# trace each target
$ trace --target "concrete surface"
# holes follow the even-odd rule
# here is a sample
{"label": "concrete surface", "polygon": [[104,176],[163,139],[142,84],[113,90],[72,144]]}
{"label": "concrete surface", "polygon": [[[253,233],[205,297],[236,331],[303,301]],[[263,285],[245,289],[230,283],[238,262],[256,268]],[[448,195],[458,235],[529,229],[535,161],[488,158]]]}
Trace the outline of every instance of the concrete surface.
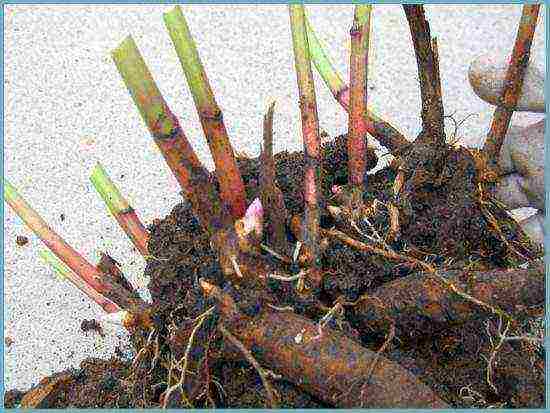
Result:
{"label": "concrete surface", "polygon": [[[173,7],[164,5],[114,6],[58,6],[18,5],[5,7],[5,102],[4,173],[21,193],[66,240],[91,261],[96,260],[98,250],[107,250],[120,262],[135,284],[144,287],[147,282],[141,275],[144,264],[105,209],[87,179],[92,165],[100,160],[145,221],[167,214],[178,201],[178,188],[146,130],[108,54],[128,33],[132,33],[159,85],[201,158],[212,165],[188,88],[161,18],[163,12]],[[287,6],[239,6],[184,6],[184,11],[196,40],[236,150],[258,154],[263,113],[271,98],[277,99],[275,122],[275,150],[301,148],[300,122]],[[124,331],[110,327],[106,339],[80,332],[81,320],[100,316],[101,312],[75,289],[52,278],[51,272],[36,255],[41,244],[7,206],[4,220],[5,242],[4,307],[5,335],[14,342],[5,348],[5,387],[27,387],[47,374],[75,365],[88,355],[107,357],[118,343],[125,343]],[[459,120],[474,112],[459,132],[465,143],[476,144],[487,131],[493,110],[469,90],[467,75],[469,62],[482,52],[496,50],[511,51],[521,10],[521,5],[431,6],[426,6],[433,34],[438,36],[445,109]],[[408,27],[400,6],[386,5],[375,8],[369,92],[376,109],[407,135],[414,137],[421,127],[417,71]],[[352,18],[353,6],[307,6],[313,24],[340,71],[347,77],[349,43],[348,34]],[[321,127],[333,136],[347,130],[347,116],[316,77]],[[544,14],[542,10],[533,50],[533,58],[544,62]],[[528,124],[541,116],[515,115],[515,123]],[[28,246],[16,247],[16,235],[29,236]]]}

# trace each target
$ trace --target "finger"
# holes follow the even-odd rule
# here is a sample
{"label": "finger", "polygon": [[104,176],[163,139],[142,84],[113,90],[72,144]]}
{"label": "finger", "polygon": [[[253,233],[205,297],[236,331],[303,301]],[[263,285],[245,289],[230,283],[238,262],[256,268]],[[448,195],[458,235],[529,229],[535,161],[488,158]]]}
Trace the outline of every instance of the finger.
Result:
{"label": "finger", "polygon": [[[473,90],[481,99],[492,105],[496,106],[503,91],[508,64],[507,56],[501,55],[481,55],[471,63],[468,73],[468,77]],[[538,65],[530,60],[525,74],[523,84],[522,91],[517,105],[514,111],[523,111],[545,113],[544,94],[544,73]]]}
{"label": "finger", "polygon": [[516,172],[515,167],[513,163],[510,148],[510,143],[516,141],[521,132],[522,128],[515,126],[511,126],[506,134],[505,139],[499,154],[499,162],[500,170],[503,175],[512,173]]}
{"label": "finger", "polygon": [[509,210],[525,207],[531,207],[531,204],[523,189],[524,185],[524,178],[516,174],[512,174],[501,177],[498,183],[494,194],[496,198],[506,206]]}
{"label": "finger", "polygon": [[520,222],[520,225],[526,234],[532,241],[544,246],[544,215],[540,212],[539,212],[531,216]]}
{"label": "finger", "polygon": [[526,177],[537,175],[544,171],[544,144],[545,120],[543,119],[538,122],[526,127],[519,128],[515,128],[505,137],[504,146],[508,146],[512,164],[515,171]]}
{"label": "finger", "polygon": [[[513,171],[525,178],[519,184],[529,200],[532,207],[542,210],[544,209],[544,196],[545,192],[544,177],[544,144],[545,120],[540,121],[527,127],[513,130],[516,131],[507,136],[503,146],[507,148],[504,152],[508,152]],[[500,157],[504,164],[508,155],[505,153]]]}

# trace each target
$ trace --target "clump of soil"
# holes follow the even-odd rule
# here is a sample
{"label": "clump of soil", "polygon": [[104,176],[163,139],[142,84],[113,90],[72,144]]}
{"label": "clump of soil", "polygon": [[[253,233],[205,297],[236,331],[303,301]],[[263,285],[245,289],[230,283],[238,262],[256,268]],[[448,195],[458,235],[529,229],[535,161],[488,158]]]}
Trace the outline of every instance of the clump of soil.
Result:
{"label": "clump of soil", "polygon": [[16,239],[16,244],[21,247],[22,247],[28,244],[28,238],[24,236],[17,236]]}
{"label": "clump of soil", "polygon": [[[52,408],[70,407],[77,408],[125,408],[133,406],[127,395],[127,385],[125,381],[129,374],[129,363],[116,358],[105,360],[90,358],[82,361],[79,369],[70,369],[42,379],[38,385],[25,392],[14,390],[7,392],[5,398],[5,408],[12,408],[21,407]],[[55,386],[51,391],[49,386]]]}
{"label": "clump of soil", "polygon": [[[71,377],[39,407],[121,407],[154,408],[164,405],[170,407],[265,407],[266,392],[255,370],[234,349],[232,353],[214,328],[217,317],[216,311],[196,335],[187,362],[191,378],[181,384],[189,399],[173,396],[166,400],[168,376],[175,374],[197,318],[214,304],[203,298],[198,280],[204,278],[237,296],[240,310],[252,316],[266,302],[279,307],[293,306],[295,310],[318,320],[322,314],[311,310],[310,302],[295,293],[291,284],[277,281],[269,282],[267,291],[235,286],[225,280],[207,235],[191,212],[189,204],[184,202],[176,206],[168,216],[150,226],[149,259],[145,270],[153,303],[156,330],[152,333],[137,331],[131,337],[138,354],[132,362],[115,358],[105,361],[90,359],[84,361],[79,370],[65,372]],[[406,199],[410,206],[402,222],[400,240],[391,246],[398,252],[413,252],[436,265],[461,269],[465,263],[485,269],[510,266],[514,260],[509,245],[521,246],[517,228],[502,208],[495,204],[481,205],[476,201],[475,166],[466,153],[450,152],[442,179],[445,185],[418,188],[413,198]],[[419,337],[414,343],[394,340],[385,356],[396,361],[434,389],[440,397],[454,407],[539,407],[543,404],[544,384],[544,361],[539,357],[529,358],[514,345],[507,346],[499,356],[501,363],[494,369],[494,381],[501,390],[497,395],[485,380],[486,363],[480,354],[489,355],[488,339],[484,335],[484,318],[454,327],[434,336]],[[392,262],[381,256],[359,251],[332,239],[322,256],[323,281],[320,297],[328,309],[338,297],[354,300],[384,283],[409,274],[412,268]],[[275,156],[277,181],[289,213],[294,216],[303,213],[303,153],[281,152]],[[332,185],[345,185],[347,181],[347,160],[345,136],[323,146],[322,189],[325,201],[332,199]],[[283,407],[328,407],[283,378],[271,380]],[[388,167],[368,177],[364,200],[367,204],[375,198],[384,203],[391,201],[396,170]],[[355,330],[353,320],[345,317],[330,322],[329,327],[342,330],[376,352],[384,340],[383,336]],[[259,164],[256,159],[238,158],[250,202],[258,194]],[[387,214],[379,213],[371,222],[380,232],[386,233],[389,225]],[[487,208],[498,223],[507,223],[509,230],[500,235],[482,208]],[[21,403],[23,393],[12,391],[6,394],[6,407]],[[327,228],[335,226],[334,217],[323,215],[320,226]],[[283,265],[266,254],[260,257],[272,266]],[[296,241],[289,228],[288,238],[291,243]],[[290,265],[284,268],[290,273],[297,271]]]}
{"label": "clump of soil", "polygon": [[104,333],[102,328],[100,324],[97,320],[93,319],[89,320],[83,320],[81,324],[81,331],[85,332],[85,333],[89,332],[93,332],[100,335],[102,337],[104,337]]}

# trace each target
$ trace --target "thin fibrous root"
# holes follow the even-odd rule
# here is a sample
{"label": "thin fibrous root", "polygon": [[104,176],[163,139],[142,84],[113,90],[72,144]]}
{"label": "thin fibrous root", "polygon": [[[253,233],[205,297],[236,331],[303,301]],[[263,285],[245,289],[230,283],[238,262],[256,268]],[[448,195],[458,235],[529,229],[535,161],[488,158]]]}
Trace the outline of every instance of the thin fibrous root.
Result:
{"label": "thin fibrous root", "polygon": [[269,273],[267,274],[267,278],[269,278],[281,281],[290,282],[297,281],[303,278],[304,278],[307,273],[307,271],[302,269],[299,273],[291,276],[282,275],[277,273]]}
{"label": "thin fibrous root", "polygon": [[491,328],[489,319],[485,323],[485,328],[491,347],[491,353],[488,359],[485,355],[481,355],[487,361],[486,377],[486,381],[497,395],[498,391],[493,381],[493,368],[495,364],[495,360],[500,349],[505,342],[516,341],[520,341],[533,342],[543,344],[543,338],[528,336],[506,336],[511,326],[511,321],[507,319],[504,328],[502,317],[499,317],[498,324],[496,331],[496,336],[497,340],[496,343],[490,331]]}
{"label": "thin fibrous root", "polygon": [[270,247],[267,245],[263,243],[261,243],[259,247],[273,256],[281,261],[286,263],[289,264],[292,262],[289,258],[280,254],[275,251]]}
{"label": "thin fibrous root", "polygon": [[[180,378],[177,383],[166,390],[164,394],[162,408],[166,409],[169,402],[171,394],[175,391],[182,388],[186,376],[188,364],[189,355],[191,351],[195,336],[204,322],[214,311],[216,307],[212,306],[206,311],[200,315],[195,320],[195,324],[190,335],[183,357],[176,364],[181,372]],[[182,390],[182,396],[188,405],[192,406],[189,400],[184,396]]]}
{"label": "thin fibrous root", "polygon": [[243,278],[243,275],[240,269],[236,256],[231,255],[230,258],[231,263],[235,272],[238,276],[238,277]]}
{"label": "thin fibrous root", "polygon": [[317,324],[317,328],[318,334],[312,337],[311,340],[320,340],[323,336],[323,328],[335,317],[337,313],[343,313],[343,306],[341,302],[336,302],[336,304],[321,318]]}
{"label": "thin fibrous root", "polygon": [[295,262],[297,261],[302,245],[302,242],[297,240],[295,248],[292,255],[292,261]]}
{"label": "thin fibrous root", "polygon": [[[134,376],[137,372],[137,368],[138,364],[145,355],[150,352],[150,346],[152,342],[153,336],[155,335],[156,331],[153,327],[151,330],[148,336],[146,343],[139,351],[134,358],[133,363],[132,361],[131,372],[132,372],[130,377]],[[151,371],[152,369],[154,367],[151,367]],[[157,338],[158,340],[158,336],[157,334]]]}

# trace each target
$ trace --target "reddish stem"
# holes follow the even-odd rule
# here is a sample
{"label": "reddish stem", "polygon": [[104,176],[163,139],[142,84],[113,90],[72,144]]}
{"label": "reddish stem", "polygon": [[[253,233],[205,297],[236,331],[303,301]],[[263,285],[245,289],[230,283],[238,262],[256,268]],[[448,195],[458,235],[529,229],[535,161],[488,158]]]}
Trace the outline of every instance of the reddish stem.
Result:
{"label": "reddish stem", "polygon": [[367,166],[367,116],[367,79],[370,21],[371,6],[357,5],[353,25],[350,31],[351,42],[350,65],[350,99],[348,135],[347,140],[349,177],[350,183],[354,186],[362,187]]}
{"label": "reddish stem", "polygon": [[304,242],[308,256],[308,260],[311,264],[310,278],[316,286],[321,283],[320,273],[319,250],[319,231],[320,213],[319,209],[320,197],[320,152],[321,144],[315,91],[311,66],[305,23],[304,9],[303,5],[289,5],[289,9],[296,69],[302,124],[302,131],[304,146],[305,167],[304,186],[305,213]]}
{"label": "reddish stem", "polygon": [[4,179],[4,196],[7,202],[10,206],[23,220],[27,225],[58,258],[62,261],[80,278],[100,296],[92,294],[91,298],[104,308],[106,312],[113,312],[121,310],[118,306],[105,298],[109,292],[109,287],[101,282],[102,274],[91,264],[86,260],[63,239],[57,233],[53,231],[37,212],[20,196],[15,188],[8,182]]}
{"label": "reddish stem", "polygon": [[180,7],[176,6],[172,11],[164,14],[164,20],[189,85],[202,126],[205,135],[215,164],[217,177],[219,182],[221,199],[226,203],[233,218],[237,219],[242,217],[246,210],[246,197],[244,185],[223,120],[223,115],[216,101],[190,30]]}

